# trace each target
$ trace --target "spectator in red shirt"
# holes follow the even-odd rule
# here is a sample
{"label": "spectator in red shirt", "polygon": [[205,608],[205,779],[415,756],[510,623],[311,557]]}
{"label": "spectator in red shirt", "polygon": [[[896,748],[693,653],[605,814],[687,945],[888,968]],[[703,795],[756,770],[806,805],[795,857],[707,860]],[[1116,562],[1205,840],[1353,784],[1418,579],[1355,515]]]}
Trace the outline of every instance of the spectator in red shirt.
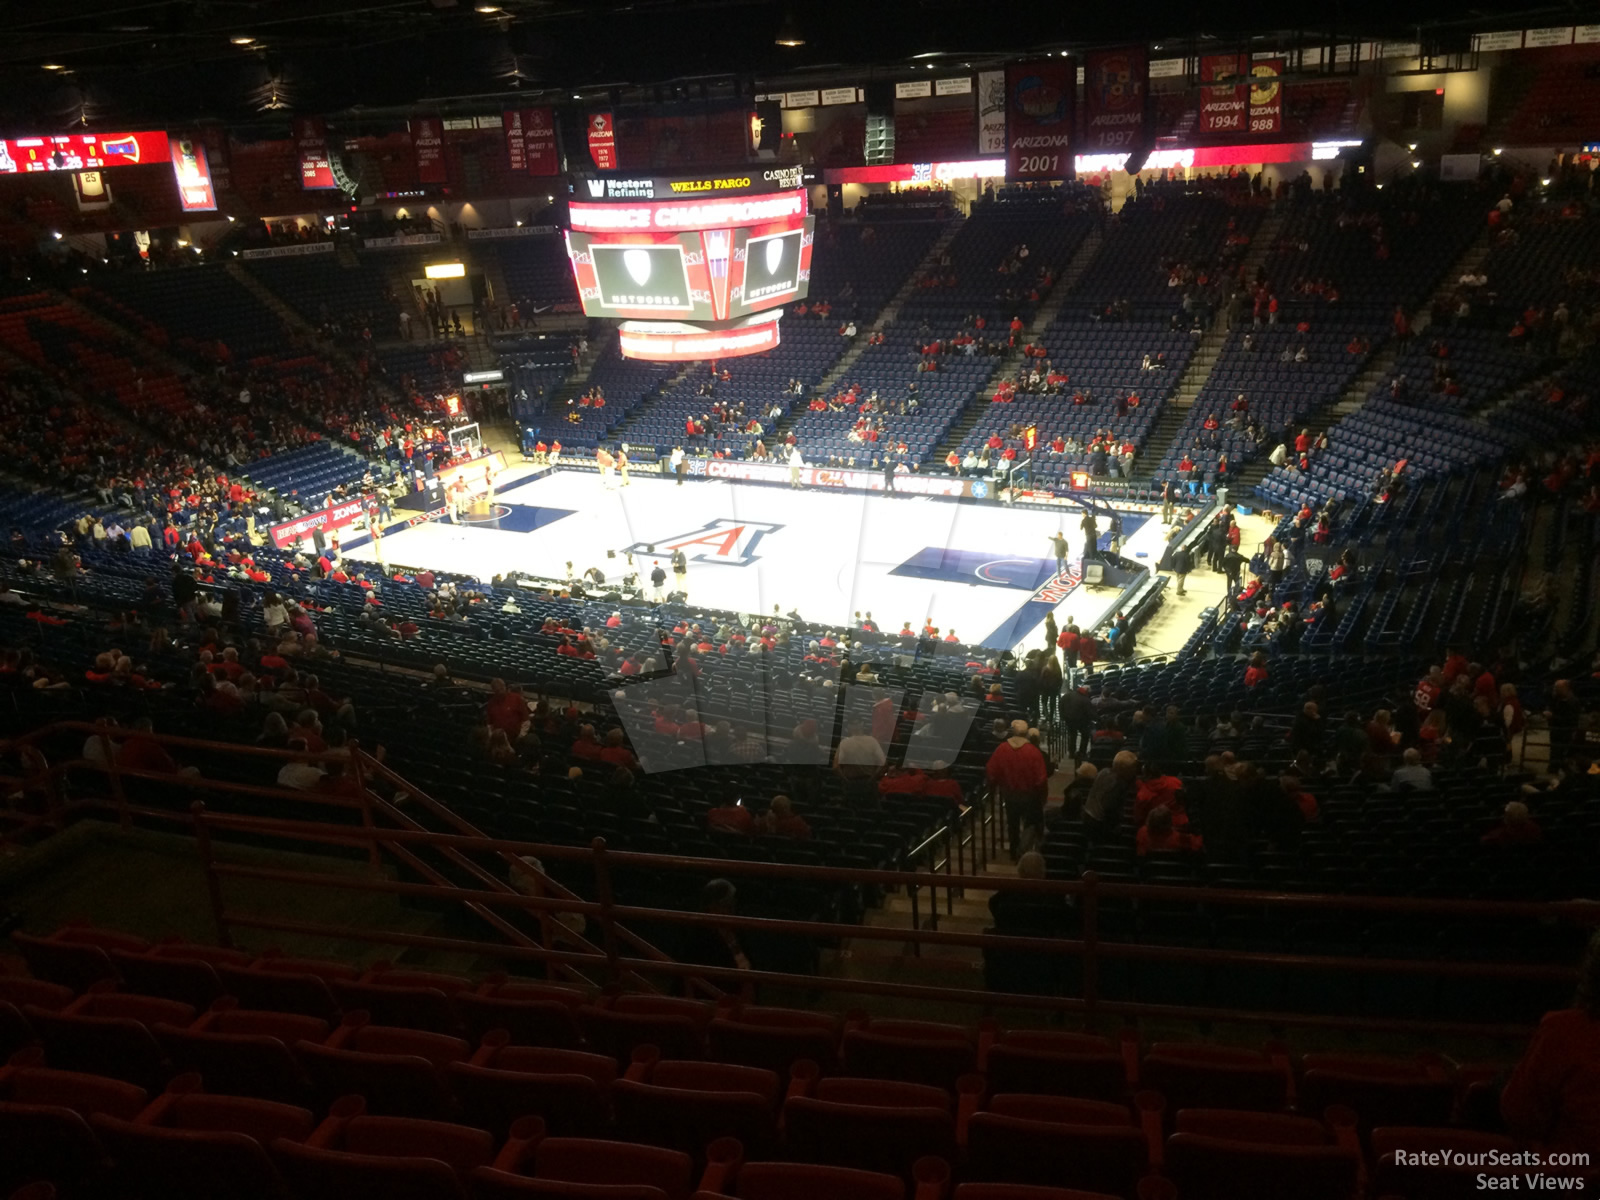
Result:
{"label": "spectator in red shirt", "polygon": [[708,828],[714,832],[725,832],[749,835],[754,831],[754,819],[742,801],[731,801],[709,811],[707,815]]}
{"label": "spectator in red shirt", "polygon": [[1079,661],[1086,675],[1092,675],[1094,666],[1098,657],[1098,644],[1092,633],[1084,632],[1079,635],[1077,643],[1077,650]]}
{"label": "spectator in red shirt", "polygon": [[1600,1144],[1600,931],[1592,936],[1580,966],[1577,991],[1572,1008],[1546,1013],[1529,1047],[1501,1094],[1500,1111],[1511,1134],[1539,1150],[1592,1153]]}
{"label": "spectator in red shirt", "polygon": [[1257,651],[1251,658],[1244,677],[1244,687],[1253,688],[1266,681],[1269,676],[1265,654]]}
{"label": "spectator in red shirt", "polygon": [[604,745],[597,754],[599,759],[613,766],[625,767],[631,771],[638,769],[638,762],[632,751],[626,746],[624,731],[620,728],[614,728],[607,732]]}
{"label": "spectator in red shirt", "polygon": [[1442,667],[1432,666],[1425,678],[1421,680],[1415,689],[1413,699],[1419,718],[1427,718],[1444,693],[1445,681]]}
{"label": "spectator in red shirt", "polygon": [[1483,835],[1479,842],[1487,846],[1497,846],[1538,843],[1542,841],[1542,828],[1530,817],[1527,805],[1520,801],[1511,801],[1504,807],[1501,825]]}
{"label": "spectator in red shirt", "polygon": [[1177,830],[1174,826],[1174,814],[1164,806],[1157,806],[1150,811],[1144,823],[1138,830],[1136,837],[1136,853],[1141,858],[1152,852],[1191,852],[1203,849],[1202,837]]}
{"label": "spectator in red shirt", "polygon": [[1179,778],[1163,773],[1152,760],[1144,764],[1142,774],[1137,784],[1133,812],[1134,824],[1142,827],[1151,813],[1158,808],[1164,808],[1169,812],[1172,824],[1179,826],[1187,825],[1187,817],[1181,794],[1183,785]]}
{"label": "spectator in red shirt", "polygon": [[572,744],[569,751],[572,758],[594,761],[602,758],[602,748],[597,740],[594,727],[590,724],[584,724],[579,727],[578,735]]}
{"label": "spectator in red shirt", "polygon": [[769,811],[763,821],[766,832],[799,840],[810,840],[812,833],[809,824],[801,817],[793,813],[790,797],[781,794],[773,797]]}
{"label": "spectator in red shirt", "polygon": [[199,773],[197,769],[180,767],[167,750],[152,737],[153,725],[149,717],[140,717],[132,724],[135,734],[120,746],[116,755],[118,767],[125,770],[145,771],[158,774],[173,775],[184,774],[195,775]]}
{"label": "spectator in red shirt", "polygon": [[1006,809],[1013,859],[1020,858],[1042,831],[1044,806],[1048,784],[1047,764],[1042,751],[1028,739],[1028,724],[1020,719],[1011,723],[1009,736],[991,754],[986,769],[986,777],[998,790]]}
{"label": "spectator in red shirt", "polygon": [[523,726],[529,716],[528,706],[519,691],[509,690],[504,679],[496,678],[491,680],[491,695],[485,706],[485,716],[491,726],[505,730],[509,738],[515,740],[521,736]]}

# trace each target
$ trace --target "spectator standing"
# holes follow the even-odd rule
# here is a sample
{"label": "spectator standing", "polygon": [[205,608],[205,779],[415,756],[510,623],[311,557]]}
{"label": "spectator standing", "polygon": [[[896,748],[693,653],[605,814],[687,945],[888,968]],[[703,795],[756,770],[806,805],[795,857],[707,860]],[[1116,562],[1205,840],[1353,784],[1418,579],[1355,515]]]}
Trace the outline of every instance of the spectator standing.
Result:
{"label": "spectator standing", "polygon": [[1186,578],[1193,568],[1193,555],[1186,545],[1181,544],[1174,550],[1171,561],[1171,568],[1177,580],[1176,595],[1180,597],[1186,595]]}
{"label": "spectator standing", "polygon": [[878,803],[877,780],[887,761],[882,745],[857,719],[848,723],[846,736],[841,739],[835,752],[834,767],[841,779],[846,800],[856,809],[863,810],[876,807]]}
{"label": "spectator standing", "polygon": [[1512,1135],[1542,1151],[1591,1152],[1600,1145],[1600,931],[1592,936],[1579,968],[1579,982],[1572,1008],[1546,1013],[1529,1047],[1500,1095],[1500,1111]]}
{"label": "spectator standing", "polygon": [[1116,829],[1124,812],[1134,800],[1140,761],[1133,751],[1124,750],[1117,753],[1110,769],[1099,772],[1084,803],[1083,820],[1086,835],[1093,839],[1104,838]]}
{"label": "spectator standing", "polygon": [[686,595],[687,558],[683,550],[679,548],[673,551],[671,558],[671,564],[674,577],[675,591],[681,595]]}
{"label": "spectator standing", "polygon": [[1009,737],[992,751],[986,767],[986,778],[998,791],[1006,810],[1012,860],[1019,859],[1034,843],[1042,833],[1044,804],[1048,786],[1048,767],[1042,751],[1028,739],[1028,724],[1020,719],[1011,723]]}

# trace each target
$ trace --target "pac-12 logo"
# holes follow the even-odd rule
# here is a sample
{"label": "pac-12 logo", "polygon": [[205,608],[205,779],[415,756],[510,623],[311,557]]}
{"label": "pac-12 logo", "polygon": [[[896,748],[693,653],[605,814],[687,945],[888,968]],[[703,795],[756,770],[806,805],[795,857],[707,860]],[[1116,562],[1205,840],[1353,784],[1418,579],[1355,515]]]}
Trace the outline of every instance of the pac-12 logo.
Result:
{"label": "pac-12 logo", "polygon": [[777,524],[718,518],[697,529],[649,542],[638,542],[626,548],[627,552],[637,557],[658,558],[665,562],[676,551],[681,550],[689,562],[744,567],[758,560],[756,550],[765,534],[778,532],[784,526]]}

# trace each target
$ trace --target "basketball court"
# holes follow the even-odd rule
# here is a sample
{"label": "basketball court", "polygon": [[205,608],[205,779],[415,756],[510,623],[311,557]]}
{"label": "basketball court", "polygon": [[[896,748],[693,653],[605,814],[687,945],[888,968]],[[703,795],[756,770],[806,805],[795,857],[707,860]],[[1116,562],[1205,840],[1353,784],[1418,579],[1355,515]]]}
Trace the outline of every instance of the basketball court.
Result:
{"label": "basketball court", "polygon": [[[478,505],[457,524],[446,519],[390,530],[381,543],[385,562],[488,578],[513,570],[556,580],[597,567],[611,584],[636,571],[645,586],[656,561],[670,570],[671,551],[681,548],[688,561],[686,592],[691,602],[748,613],[797,612],[807,621],[848,626],[857,612],[870,612],[881,629],[927,621],[964,641],[1000,648],[1037,640],[1036,631],[1052,609],[1059,623],[1097,621],[1107,614],[1122,589],[1083,585],[1081,510],[1048,511],[920,497],[814,490],[696,479],[679,486],[673,480],[635,473],[627,487],[607,487],[597,474],[579,471],[546,472],[520,479],[510,470],[500,479],[492,506]],[[1156,562],[1165,538],[1153,513],[1125,511],[1123,556],[1145,565]],[[1049,538],[1060,529],[1072,547],[1065,574],[1058,571]],[[349,559],[372,561],[376,552],[365,535],[344,542]]]}

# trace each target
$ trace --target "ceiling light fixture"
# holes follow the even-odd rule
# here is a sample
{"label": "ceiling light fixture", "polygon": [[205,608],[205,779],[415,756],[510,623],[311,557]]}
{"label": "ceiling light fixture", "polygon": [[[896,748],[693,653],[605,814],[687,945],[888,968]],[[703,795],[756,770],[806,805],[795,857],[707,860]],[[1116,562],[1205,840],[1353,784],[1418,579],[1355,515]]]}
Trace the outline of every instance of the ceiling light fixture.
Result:
{"label": "ceiling light fixture", "polygon": [[42,69],[49,71],[60,71],[65,69],[63,65],[58,63],[45,63],[41,65]]}
{"label": "ceiling light fixture", "polygon": [[247,35],[235,35],[229,38],[231,44],[238,46],[248,46],[253,44],[256,40],[253,36]]}
{"label": "ceiling light fixture", "polygon": [[791,10],[786,10],[785,15],[775,38],[775,45],[791,48],[795,48],[805,45],[805,37]]}
{"label": "ceiling light fixture", "polygon": [[491,15],[499,13],[502,11],[501,7],[493,4],[478,4],[475,9],[477,13],[485,15]]}

